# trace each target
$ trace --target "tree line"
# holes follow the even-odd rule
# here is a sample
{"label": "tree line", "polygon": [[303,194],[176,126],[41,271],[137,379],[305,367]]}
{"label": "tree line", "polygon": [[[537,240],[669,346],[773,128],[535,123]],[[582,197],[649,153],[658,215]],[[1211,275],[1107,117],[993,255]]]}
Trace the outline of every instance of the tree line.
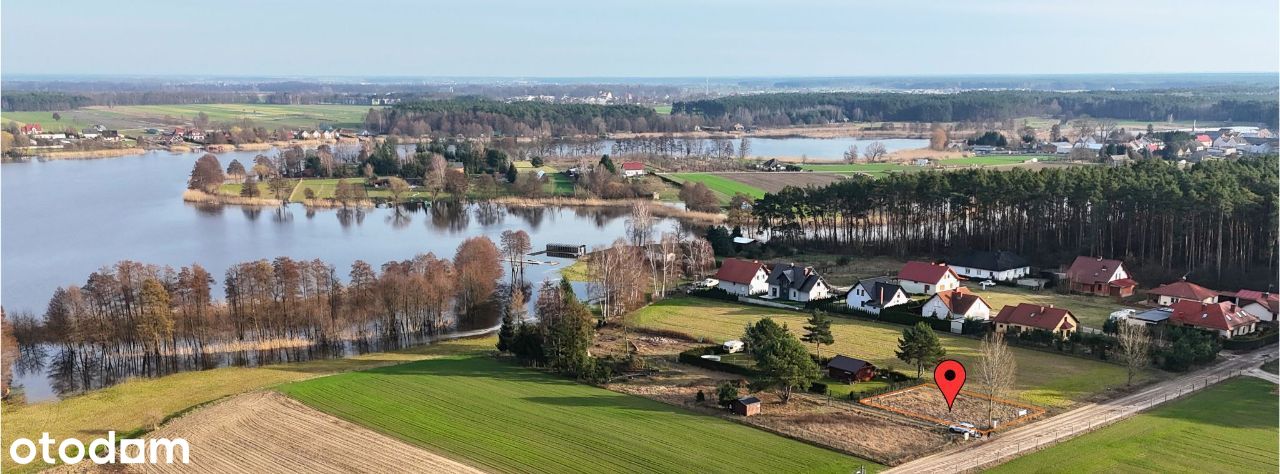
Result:
{"label": "tree line", "polygon": [[670,132],[691,130],[697,124],[689,117],[662,116],[649,106],[627,105],[557,104],[537,101],[519,102],[503,102],[477,97],[464,97],[450,99],[417,101],[398,104],[388,109],[371,109],[365,117],[365,128],[381,133],[412,136],[451,136],[460,134],[467,136],[568,136],[584,134],[596,135],[613,132]]}
{"label": "tree line", "polygon": [[71,285],[54,290],[40,324],[31,314],[22,315],[22,344],[53,343],[87,360],[111,354],[159,356],[202,352],[210,345],[268,348],[299,343],[309,345],[338,343],[343,341],[439,334],[459,323],[496,321],[500,310],[494,296],[503,275],[499,250],[487,237],[474,237],[461,242],[452,260],[427,253],[408,260],[387,262],[378,269],[363,261],[353,261],[345,283],[334,266],[318,259],[307,261],[282,257],[238,263],[228,268],[222,278],[224,299],[214,298],[215,276],[197,263],[177,269],[125,260],[91,273],[83,285]]}
{"label": "tree line", "polygon": [[747,126],[778,126],[853,121],[950,122],[1000,120],[1030,116],[1047,116],[1067,118],[1086,116],[1159,122],[1177,120],[1228,121],[1276,125],[1280,111],[1274,87],[1261,89],[1112,91],[1062,92],[1028,91],[970,91],[951,94],[918,94],[850,92],[826,93],[780,93],[734,96],[673,103],[672,113],[703,117],[707,123],[724,126],[740,123]]}
{"label": "tree line", "polygon": [[755,201],[752,211],[755,225],[783,244],[844,252],[875,252],[906,256],[925,254],[939,256],[968,249],[996,249],[1018,252],[1038,264],[1053,267],[1078,255],[1096,255],[1124,259],[1132,272],[1151,279],[1171,279],[1189,273],[1198,278],[1233,285],[1256,284],[1258,275],[1270,275],[1277,262],[1277,159],[1273,156],[1201,163],[1184,170],[1161,160],[1145,160],[1123,167],[1085,166],[1031,170],[998,171],[979,169],[948,172],[894,173],[878,179],[858,175],[823,187],[788,188]]}
{"label": "tree line", "polygon": [[92,99],[84,95],[59,92],[49,92],[33,91],[31,92],[7,92],[0,95],[0,110],[7,111],[38,111],[67,110],[92,105]]}

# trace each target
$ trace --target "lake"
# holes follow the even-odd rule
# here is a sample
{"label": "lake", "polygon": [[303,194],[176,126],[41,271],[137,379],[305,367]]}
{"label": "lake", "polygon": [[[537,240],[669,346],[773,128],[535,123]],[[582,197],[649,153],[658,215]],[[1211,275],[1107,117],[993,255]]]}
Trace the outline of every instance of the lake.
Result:
{"label": "lake", "polygon": [[[198,263],[210,271],[218,281],[214,290],[220,294],[222,278],[228,266],[240,262],[284,256],[302,260],[320,259],[333,265],[344,280],[354,260],[364,260],[376,268],[386,261],[409,259],[422,252],[451,259],[459,243],[471,236],[486,235],[496,242],[504,230],[526,230],[536,251],[553,242],[604,246],[624,235],[626,209],[590,209],[568,208],[511,209],[489,204],[423,206],[398,213],[388,208],[369,209],[361,215],[344,215],[334,210],[309,211],[296,204],[282,210],[193,205],[181,201],[187,177],[199,153],[174,153],[155,151],[141,155],[104,159],[0,164],[0,277],[0,302],[7,312],[30,311],[40,316],[56,287],[83,284],[90,273],[123,259],[176,267]],[[540,256],[534,258],[559,265],[526,265],[526,278],[533,283],[558,278],[557,270],[573,261]],[[25,385],[29,401],[44,399],[57,395],[41,374],[25,373],[16,381]],[[224,167],[234,158],[248,164],[258,152],[233,152],[218,155]],[[674,220],[662,220],[658,232],[678,226]]]}

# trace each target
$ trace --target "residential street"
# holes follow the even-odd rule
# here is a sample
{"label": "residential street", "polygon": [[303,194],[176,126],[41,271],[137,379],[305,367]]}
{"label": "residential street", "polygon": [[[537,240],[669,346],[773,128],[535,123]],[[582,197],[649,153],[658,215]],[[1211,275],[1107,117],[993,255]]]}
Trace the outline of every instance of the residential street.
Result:
{"label": "residential street", "polygon": [[907,473],[942,472],[964,472],[1036,450],[1043,446],[1066,440],[1112,422],[1126,418],[1146,409],[1191,393],[1235,375],[1254,375],[1249,372],[1276,355],[1274,345],[1241,355],[1225,355],[1226,359],[1213,366],[1153,385],[1139,392],[1104,403],[1087,405],[1047,419],[1032,423],[997,436],[990,441],[921,458],[886,471]]}

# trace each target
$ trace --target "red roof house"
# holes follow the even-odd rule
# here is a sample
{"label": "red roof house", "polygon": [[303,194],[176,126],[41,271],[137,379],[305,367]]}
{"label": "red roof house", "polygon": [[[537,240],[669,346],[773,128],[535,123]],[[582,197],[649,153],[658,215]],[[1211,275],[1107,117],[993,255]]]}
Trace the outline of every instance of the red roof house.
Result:
{"label": "red roof house", "polygon": [[1121,298],[1133,295],[1138,285],[1126,272],[1121,261],[1099,257],[1078,256],[1067,271],[1066,275],[1070,290],[1076,292]]}
{"label": "red roof house", "polygon": [[959,287],[959,277],[950,266],[944,263],[932,263],[916,261],[910,261],[905,264],[898,274],[898,283],[906,293],[932,295],[938,292],[953,290]]}
{"label": "red roof house", "polygon": [[937,293],[922,306],[922,315],[926,317],[933,317],[941,319],[976,319],[985,320],[990,318],[991,308],[989,304],[978,295],[971,293],[966,287],[960,287],[954,290],[942,291]]}
{"label": "red roof house", "polygon": [[644,174],[645,170],[644,164],[640,162],[629,161],[622,163],[622,169],[625,177],[630,177]]}
{"label": "red roof house", "polygon": [[43,132],[41,125],[38,123],[30,123],[22,126],[20,130],[22,134],[34,134]]}
{"label": "red roof house", "polygon": [[1004,306],[993,320],[996,325],[997,332],[1042,330],[1065,336],[1069,335],[1080,327],[1078,319],[1068,310],[1051,306],[1042,306],[1029,303],[1022,303],[1016,306]]}
{"label": "red roof house", "polygon": [[1218,292],[1184,280],[1163,285],[1148,291],[1148,300],[1153,304],[1161,306],[1169,306],[1176,302],[1186,300],[1204,303],[1215,303],[1218,299]]}
{"label": "red roof house", "polygon": [[1171,306],[1172,313],[1169,319],[1169,325],[1193,327],[1214,332],[1220,336],[1227,338],[1252,333],[1256,328],[1259,319],[1233,303],[1225,302],[1208,304],[1189,300],[1183,300],[1175,303]]}
{"label": "red roof house", "polygon": [[734,295],[746,296],[768,292],[768,270],[765,265],[758,261],[726,258],[713,278],[719,280],[717,287]]}

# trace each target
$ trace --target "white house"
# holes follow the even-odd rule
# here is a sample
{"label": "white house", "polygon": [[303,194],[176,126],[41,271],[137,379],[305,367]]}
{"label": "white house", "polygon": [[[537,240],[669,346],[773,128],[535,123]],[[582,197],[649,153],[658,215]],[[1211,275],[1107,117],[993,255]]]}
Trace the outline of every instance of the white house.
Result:
{"label": "white house", "polygon": [[1256,317],[1260,320],[1273,322],[1277,320],[1277,315],[1280,314],[1280,295],[1269,293],[1261,293],[1249,290],[1242,290],[1237,293],[1238,302],[1244,311]]}
{"label": "white house", "polygon": [[991,306],[979,296],[969,292],[967,288],[961,287],[954,290],[938,292],[929,299],[922,308],[922,316],[942,319],[965,319],[988,320],[991,316]]}
{"label": "white house", "polygon": [[952,259],[947,263],[955,273],[961,276],[972,279],[987,279],[995,281],[1011,281],[1031,275],[1031,268],[1025,259],[1014,253],[1003,251],[975,251]]}
{"label": "white house", "polygon": [[1218,301],[1218,292],[1187,281],[1182,280],[1159,286],[1147,292],[1149,302],[1158,306],[1170,306],[1178,301],[1189,300],[1204,303],[1214,303]]}
{"label": "white house", "polygon": [[908,294],[917,294],[932,295],[940,291],[954,290],[960,286],[958,275],[947,265],[942,263],[931,263],[916,261],[909,261],[900,271],[898,275],[898,283]]}
{"label": "white house", "polygon": [[911,300],[899,285],[890,283],[890,277],[879,277],[860,280],[846,295],[846,303],[849,308],[873,314],[879,314],[882,309],[907,303]]}
{"label": "white house", "polygon": [[748,296],[766,293],[769,289],[767,282],[769,276],[765,265],[757,261],[744,260],[733,258],[729,258],[724,260],[714,278],[719,280],[717,287],[731,294],[742,296]]}
{"label": "white house", "polygon": [[800,267],[793,264],[785,265],[777,264],[773,266],[767,281],[769,287],[768,298],[773,298],[804,302],[823,299],[831,297],[831,290],[822,277],[811,267]]}
{"label": "white house", "polygon": [[629,161],[622,164],[623,175],[628,178],[638,176],[645,174],[645,169],[643,163]]}

